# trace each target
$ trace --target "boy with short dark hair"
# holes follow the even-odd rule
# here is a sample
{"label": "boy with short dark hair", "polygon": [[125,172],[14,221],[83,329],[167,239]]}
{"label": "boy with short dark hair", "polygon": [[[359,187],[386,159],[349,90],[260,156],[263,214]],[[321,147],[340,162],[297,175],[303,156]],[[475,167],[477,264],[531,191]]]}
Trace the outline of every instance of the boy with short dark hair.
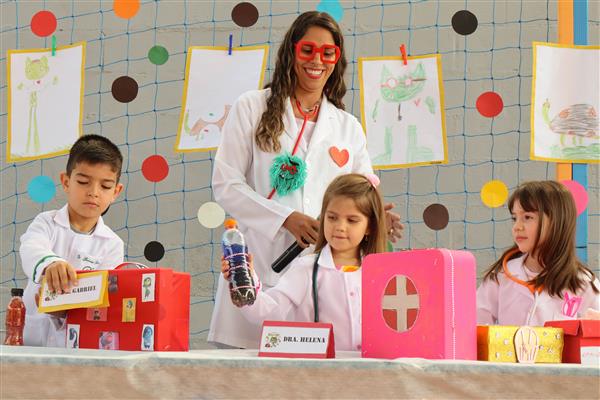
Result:
{"label": "boy with short dark hair", "polygon": [[22,262],[22,267],[29,280],[24,296],[24,301],[27,309],[24,336],[24,345],[64,347],[66,343],[65,338],[64,315],[38,313],[35,297],[39,290],[42,274],[46,277],[49,289],[58,293],[69,292],[77,283],[76,270],[111,269],[122,263],[124,255],[124,242],[109,227],[105,225],[101,216],[122,191],[123,185],[119,183],[123,159],[121,152],[109,139],[98,135],[84,135],[77,140],[71,148],[65,172],[61,173],[60,178],[63,189],[67,195],[67,204],[59,210],[46,211],[37,215],[21,238],[20,254]]}

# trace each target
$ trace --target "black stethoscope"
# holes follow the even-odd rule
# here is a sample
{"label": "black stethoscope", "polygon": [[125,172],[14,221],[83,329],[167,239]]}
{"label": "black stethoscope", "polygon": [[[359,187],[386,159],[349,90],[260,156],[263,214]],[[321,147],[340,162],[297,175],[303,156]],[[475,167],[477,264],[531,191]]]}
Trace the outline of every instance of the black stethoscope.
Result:
{"label": "black stethoscope", "polygon": [[320,252],[316,254],[315,262],[313,266],[312,279],[312,292],[314,312],[314,322],[319,322],[318,305],[317,281],[317,277],[319,265],[318,263],[320,256]]}
{"label": "black stethoscope", "polygon": [[319,322],[318,300],[317,283],[317,278],[319,265],[318,262],[321,254],[319,251],[316,256],[313,266],[312,279],[312,296],[313,300],[314,318],[314,322]]}

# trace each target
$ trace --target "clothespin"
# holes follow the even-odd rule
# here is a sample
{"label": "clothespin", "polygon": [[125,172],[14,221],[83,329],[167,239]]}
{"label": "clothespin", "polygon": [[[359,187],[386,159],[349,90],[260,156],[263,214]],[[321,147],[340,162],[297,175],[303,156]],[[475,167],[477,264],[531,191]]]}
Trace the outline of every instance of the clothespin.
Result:
{"label": "clothespin", "polygon": [[51,44],[52,42],[51,52],[51,56],[55,56],[56,50],[56,36],[54,35],[52,35]]}
{"label": "clothespin", "polygon": [[232,47],[233,35],[231,34],[230,33],[229,38],[228,55],[232,55]]}
{"label": "clothespin", "polygon": [[403,43],[400,47],[400,51],[402,56],[403,61],[403,65],[407,66],[407,58],[406,49],[404,44]]}

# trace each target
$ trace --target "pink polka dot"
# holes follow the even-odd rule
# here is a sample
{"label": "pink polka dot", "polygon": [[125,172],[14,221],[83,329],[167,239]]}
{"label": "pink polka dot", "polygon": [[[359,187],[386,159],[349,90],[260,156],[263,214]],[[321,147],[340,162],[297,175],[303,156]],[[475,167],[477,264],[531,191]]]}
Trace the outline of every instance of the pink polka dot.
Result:
{"label": "pink polka dot", "polygon": [[570,180],[564,180],[560,181],[571,193],[574,199],[578,216],[587,208],[589,197],[588,199],[588,194],[584,186],[576,181]]}

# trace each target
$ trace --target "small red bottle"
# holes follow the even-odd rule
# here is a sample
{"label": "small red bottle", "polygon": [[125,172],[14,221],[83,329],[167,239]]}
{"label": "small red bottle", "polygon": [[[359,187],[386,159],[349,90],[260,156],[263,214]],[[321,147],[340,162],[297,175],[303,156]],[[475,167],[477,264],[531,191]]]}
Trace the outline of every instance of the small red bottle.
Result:
{"label": "small red bottle", "polygon": [[22,299],[23,293],[23,289],[19,288],[12,288],[11,293],[12,297],[8,305],[6,313],[6,337],[3,345],[23,345],[23,331],[25,323],[25,314],[26,310]]}

